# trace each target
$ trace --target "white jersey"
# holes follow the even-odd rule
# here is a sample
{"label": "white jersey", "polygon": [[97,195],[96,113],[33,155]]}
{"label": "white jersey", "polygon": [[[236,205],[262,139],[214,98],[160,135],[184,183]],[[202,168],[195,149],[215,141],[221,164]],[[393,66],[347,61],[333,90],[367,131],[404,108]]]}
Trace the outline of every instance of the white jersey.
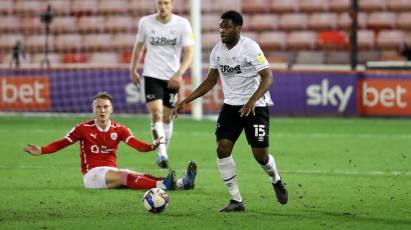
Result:
{"label": "white jersey", "polygon": [[173,14],[170,21],[168,23],[164,24],[156,20],[157,13],[143,17],[139,22],[137,37],[137,42],[144,42],[146,47],[146,53],[143,71],[142,75],[164,80],[169,80],[172,75],[176,73],[180,66],[180,62],[182,47],[194,45],[194,41],[191,27],[188,20],[180,16]]}
{"label": "white jersey", "polygon": [[[239,41],[232,49],[228,50],[225,44],[219,41],[213,49],[210,55],[210,68],[218,69],[222,84],[224,96],[224,103],[231,105],[243,105],[247,103],[250,98],[255,92],[259,86],[261,81],[258,72],[263,69],[270,67],[259,45],[254,41],[246,37],[241,36]],[[259,107],[273,104],[268,90],[255,104]]]}

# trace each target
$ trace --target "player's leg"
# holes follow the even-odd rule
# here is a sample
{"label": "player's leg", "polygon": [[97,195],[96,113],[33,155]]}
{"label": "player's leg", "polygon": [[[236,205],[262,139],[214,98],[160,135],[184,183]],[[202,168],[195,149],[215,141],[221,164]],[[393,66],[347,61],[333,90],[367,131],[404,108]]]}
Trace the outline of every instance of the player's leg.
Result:
{"label": "player's leg", "polygon": [[[151,115],[151,129],[154,140],[155,139],[161,136],[165,139],[165,133],[163,125],[163,99],[164,95],[163,82],[160,80],[149,77],[145,77],[145,89],[146,105]],[[157,164],[162,168],[168,168],[168,157],[165,143],[163,138],[163,142],[159,145],[158,150]]]}
{"label": "player's leg", "polygon": [[236,167],[235,162],[231,154],[234,144],[233,140],[225,139],[219,139],[217,146],[217,156],[218,154],[217,164],[222,178],[224,183],[228,190],[231,198],[229,204],[223,208],[218,211],[222,212],[244,211],[245,209],[236,178]]}
{"label": "player's leg", "polygon": [[[105,167],[97,167],[93,168],[86,173],[83,178],[85,188],[90,189],[99,189],[112,188],[121,186],[121,184],[119,178],[116,182],[116,178],[111,174],[115,174],[118,170],[117,168],[103,166]],[[105,180],[108,175],[110,177],[109,181]]]}
{"label": "player's leg", "polygon": [[176,179],[175,172],[171,169],[167,177],[156,177],[149,174],[139,173],[126,169],[122,169],[120,170],[109,170],[106,174],[106,182],[107,188],[116,188],[122,186],[127,187],[131,189],[147,189],[154,188],[158,187],[167,190],[174,190],[175,188]]}
{"label": "player's leg", "polygon": [[167,86],[166,82],[162,82],[163,92],[164,90],[163,99],[163,115],[162,119],[163,123],[165,138],[164,140],[165,142],[167,150],[170,142],[173,132],[173,122],[171,118],[172,111],[176,104],[177,98],[178,90],[174,89],[169,89]]}
{"label": "player's leg", "polygon": [[165,137],[164,141],[167,149],[168,149],[171,139],[173,132],[173,120],[171,119],[171,115],[173,108],[170,108],[166,106],[164,106],[163,109],[163,125],[164,129]]}
{"label": "player's leg", "polygon": [[[165,137],[166,147],[168,148],[172,135],[173,131],[173,121],[171,118],[172,111],[176,104],[177,98],[178,90],[172,89],[167,88],[167,84],[164,84],[163,111],[163,124],[165,133]],[[189,163],[183,177],[177,180],[176,185],[176,189],[193,189],[195,184],[195,180],[197,173],[197,164],[193,161],[189,161]]]}
{"label": "player's leg", "polygon": [[158,154],[157,160],[157,164],[162,168],[167,168],[168,166],[168,156],[165,141],[165,133],[162,119],[163,115],[163,105],[162,100],[156,100],[152,101],[146,103],[147,107],[152,117],[151,128],[153,139],[157,139],[159,137],[163,137],[162,141],[157,150]]}
{"label": "player's leg", "polygon": [[268,148],[252,148],[252,150],[254,157],[264,171],[270,176],[270,180],[274,189],[278,201],[282,204],[286,204],[288,200],[288,193],[286,188],[282,180],[276,165],[274,157],[270,154],[268,152]]}
{"label": "player's leg", "polygon": [[270,176],[272,184],[276,193],[277,198],[280,203],[283,204],[287,203],[288,198],[288,194],[286,189],[282,181],[273,156],[268,153],[269,139],[269,111],[267,107],[255,107],[255,116],[252,116],[245,119],[246,126],[245,129],[245,133],[249,144],[252,148],[252,152],[256,161],[260,164],[261,168]]}
{"label": "player's leg", "polygon": [[235,162],[232,156],[232,152],[235,142],[238,138],[242,131],[242,127],[240,123],[238,111],[239,111],[241,107],[235,106],[231,106],[224,104],[217,121],[217,127],[215,132],[217,140],[217,163],[220,173],[224,183],[228,190],[231,197],[229,204],[225,207],[220,210],[221,212],[244,211],[245,209],[238,185],[236,179],[236,167]]}

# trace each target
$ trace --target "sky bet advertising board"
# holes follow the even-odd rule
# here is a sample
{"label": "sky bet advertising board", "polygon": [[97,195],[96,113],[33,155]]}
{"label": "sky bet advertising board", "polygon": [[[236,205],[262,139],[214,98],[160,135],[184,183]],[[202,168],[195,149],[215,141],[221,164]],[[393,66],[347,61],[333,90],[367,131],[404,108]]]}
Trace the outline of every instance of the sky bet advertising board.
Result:
{"label": "sky bet advertising board", "polygon": [[[369,72],[344,72],[282,71],[273,71],[274,81],[269,90],[274,103],[270,108],[272,116],[375,116],[398,117],[411,117],[411,74],[396,72],[377,73]],[[147,113],[142,87],[137,87],[130,83],[129,71],[125,69],[97,69],[81,70],[74,69],[70,70],[22,70],[16,71],[0,70],[0,112],[53,112],[86,113],[91,112],[91,99],[98,91],[106,91],[112,93],[115,113]],[[223,94],[220,81],[213,89],[202,98],[204,114],[217,114],[223,102]],[[185,76],[184,83],[181,88],[180,97],[184,97],[191,92],[191,80],[190,76]],[[188,108],[187,114],[191,108]]]}
{"label": "sky bet advertising board", "polygon": [[274,102],[274,106],[270,108],[273,115],[294,115],[299,116],[303,115],[334,116],[352,116],[357,115],[357,86],[356,75],[352,74],[344,73],[314,72],[274,72],[274,83],[270,90],[271,95]]}

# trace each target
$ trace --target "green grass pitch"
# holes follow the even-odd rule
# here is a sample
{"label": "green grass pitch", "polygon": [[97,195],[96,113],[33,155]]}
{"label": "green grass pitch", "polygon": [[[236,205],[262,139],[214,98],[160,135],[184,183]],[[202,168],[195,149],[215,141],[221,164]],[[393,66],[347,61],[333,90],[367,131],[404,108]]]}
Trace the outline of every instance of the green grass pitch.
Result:
{"label": "green grass pitch", "polygon": [[[169,151],[171,167],[176,169],[178,175],[182,175],[188,161],[193,158],[198,164],[199,170],[195,189],[190,191],[169,191],[170,204],[167,210],[159,215],[150,214],[143,209],[142,198],[144,192],[125,189],[107,190],[84,190],[80,171],[78,143],[52,155],[34,157],[22,151],[23,146],[29,143],[44,144],[63,137],[77,123],[88,118],[52,118],[12,116],[0,116],[0,229],[254,229],[374,229],[411,229],[411,121],[406,119],[388,119],[352,118],[348,119],[330,118],[272,118],[270,130],[270,146],[289,191],[289,204],[282,206],[277,202],[272,188],[266,175],[254,160],[243,134],[236,145],[233,155],[237,165],[238,181],[246,207],[246,213],[218,213],[218,209],[226,205],[229,199],[228,193],[221,180],[216,164],[214,128],[215,121],[194,121],[187,119],[178,119],[175,123],[174,135]],[[121,143],[118,155],[118,166],[147,172],[157,175],[166,175],[167,171],[159,169],[154,165],[156,153],[141,154]],[[150,142],[149,119],[139,117],[116,117],[112,118],[130,127],[136,137]]]}

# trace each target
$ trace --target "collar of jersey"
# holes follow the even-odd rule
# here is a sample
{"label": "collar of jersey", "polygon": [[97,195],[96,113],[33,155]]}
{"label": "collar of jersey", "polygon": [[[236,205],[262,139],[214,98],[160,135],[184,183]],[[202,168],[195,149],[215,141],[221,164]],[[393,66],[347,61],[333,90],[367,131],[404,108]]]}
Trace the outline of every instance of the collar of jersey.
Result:
{"label": "collar of jersey", "polygon": [[237,47],[240,43],[240,42],[243,38],[244,37],[240,35],[240,38],[236,44],[230,49],[228,49],[227,45],[223,43],[224,47],[227,52],[230,52]]}
{"label": "collar of jersey", "polygon": [[170,24],[171,24],[172,20],[173,22],[174,16],[172,13],[170,21],[166,22],[168,23],[163,23],[158,20],[157,19],[155,16],[155,22],[160,25],[166,26]]}
{"label": "collar of jersey", "polygon": [[95,118],[95,123],[98,130],[102,132],[107,132],[110,128],[111,124],[111,120],[109,120],[108,124],[105,130],[104,130],[98,126],[97,121]]}

